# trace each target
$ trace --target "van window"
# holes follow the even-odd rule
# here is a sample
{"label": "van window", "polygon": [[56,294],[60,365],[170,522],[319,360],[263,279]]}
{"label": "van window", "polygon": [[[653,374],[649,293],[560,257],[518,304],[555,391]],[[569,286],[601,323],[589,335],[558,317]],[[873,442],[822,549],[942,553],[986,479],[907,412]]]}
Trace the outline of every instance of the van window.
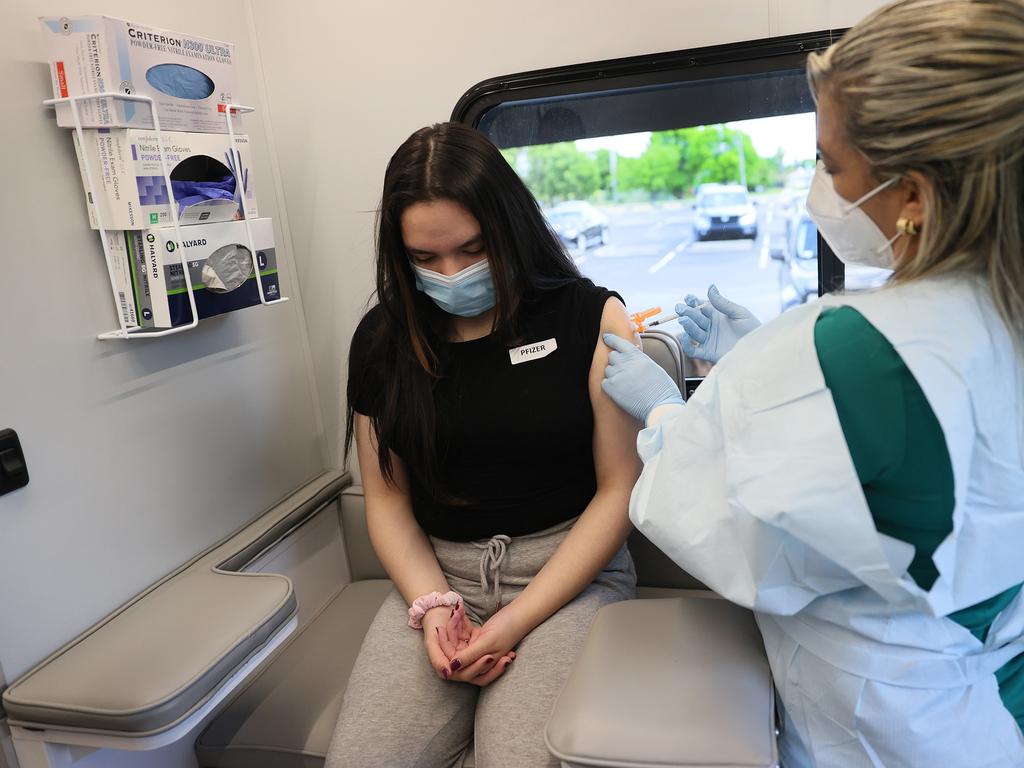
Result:
{"label": "van window", "polygon": [[666,315],[688,292],[704,296],[710,283],[765,321],[841,282],[841,267],[826,247],[819,248],[813,227],[800,239],[793,237],[805,218],[804,203],[816,160],[816,123],[803,65],[807,52],[827,47],[837,36],[829,32],[513,75],[482,83],[465,94],[452,117],[474,125],[496,143],[539,201],[549,221],[585,275],[623,295],[631,312],[660,307]]}

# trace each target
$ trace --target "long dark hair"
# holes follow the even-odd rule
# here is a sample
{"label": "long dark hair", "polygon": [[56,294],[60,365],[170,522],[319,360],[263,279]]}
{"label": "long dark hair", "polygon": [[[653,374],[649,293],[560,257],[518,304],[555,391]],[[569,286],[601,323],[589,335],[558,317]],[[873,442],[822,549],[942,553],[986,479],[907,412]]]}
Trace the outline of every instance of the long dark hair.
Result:
{"label": "long dark hair", "polygon": [[[443,488],[440,471],[444,426],[438,423],[434,397],[435,383],[445,374],[443,343],[448,337],[452,318],[416,289],[415,278],[402,237],[401,216],[413,203],[447,200],[460,204],[478,221],[497,296],[493,331],[503,342],[513,345],[518,336],[520,307],[536,299],[543,292],[583,278],[547,223],[534,197],[495,146],[477,131],[457,123],[442,123],[417,130],[400,146],[387,165],[376,225],[376,290],[381,318],[370,343],[367,365],[378,385],[375,412],[369,415],[377,443],[378,463],[386,480],[395,481],[390,451],[398,452],[420,487],[435,500],[452,501],[451,495]],[[354,432],[354,410],[348,403],[345,450],[348,458]]]}

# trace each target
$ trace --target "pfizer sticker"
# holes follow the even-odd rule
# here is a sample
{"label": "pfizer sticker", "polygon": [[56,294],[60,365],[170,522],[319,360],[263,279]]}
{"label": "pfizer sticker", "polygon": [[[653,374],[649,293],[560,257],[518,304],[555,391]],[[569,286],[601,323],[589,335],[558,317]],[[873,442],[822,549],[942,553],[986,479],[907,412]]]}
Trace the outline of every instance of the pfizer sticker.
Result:
{"label": "pfizer sticker", "polygon": [[509,350],[511,364],[514,365],[546,357],[557,349],[557,342],[555,337],[547,340],[528,344],[520,347]]}

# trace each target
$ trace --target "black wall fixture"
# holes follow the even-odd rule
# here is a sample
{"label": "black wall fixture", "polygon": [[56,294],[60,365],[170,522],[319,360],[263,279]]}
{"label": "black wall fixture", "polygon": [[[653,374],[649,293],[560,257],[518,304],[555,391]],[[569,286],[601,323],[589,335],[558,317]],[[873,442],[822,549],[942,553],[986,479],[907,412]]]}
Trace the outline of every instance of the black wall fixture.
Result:
{"label": "black wall fixture", "polygon": [[29,483],[29,476],[23,451],[17,433],[12,429],[0,429],[0,496],[23,487]]}

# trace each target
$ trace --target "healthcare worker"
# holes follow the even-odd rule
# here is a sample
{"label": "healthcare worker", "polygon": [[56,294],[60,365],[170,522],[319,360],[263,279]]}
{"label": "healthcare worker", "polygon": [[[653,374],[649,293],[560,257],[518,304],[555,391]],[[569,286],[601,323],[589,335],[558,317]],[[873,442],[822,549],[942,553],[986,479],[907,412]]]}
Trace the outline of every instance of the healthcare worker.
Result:
{"label": "healthcare worker", "polygon": [[[821,160],[806,203],[824,238],[843,262],[895,268],[889,285],[872,293],[825,297],[752,331],[725,355],[685,406],[673,382],[635,347],[615,337],[603,387],[618,404],[648,425],[637,440],[645,468],[631,498],[633,523],[680,565],[723,596],[756,612],[783,713],[779,746],[784,767],[1024,766],[1024,371],[1024,4],[1018,0],[904,0],[882,8],[807,65],[817,103]],[[736,322],[714,309],[707,318],[725,326]]]}

